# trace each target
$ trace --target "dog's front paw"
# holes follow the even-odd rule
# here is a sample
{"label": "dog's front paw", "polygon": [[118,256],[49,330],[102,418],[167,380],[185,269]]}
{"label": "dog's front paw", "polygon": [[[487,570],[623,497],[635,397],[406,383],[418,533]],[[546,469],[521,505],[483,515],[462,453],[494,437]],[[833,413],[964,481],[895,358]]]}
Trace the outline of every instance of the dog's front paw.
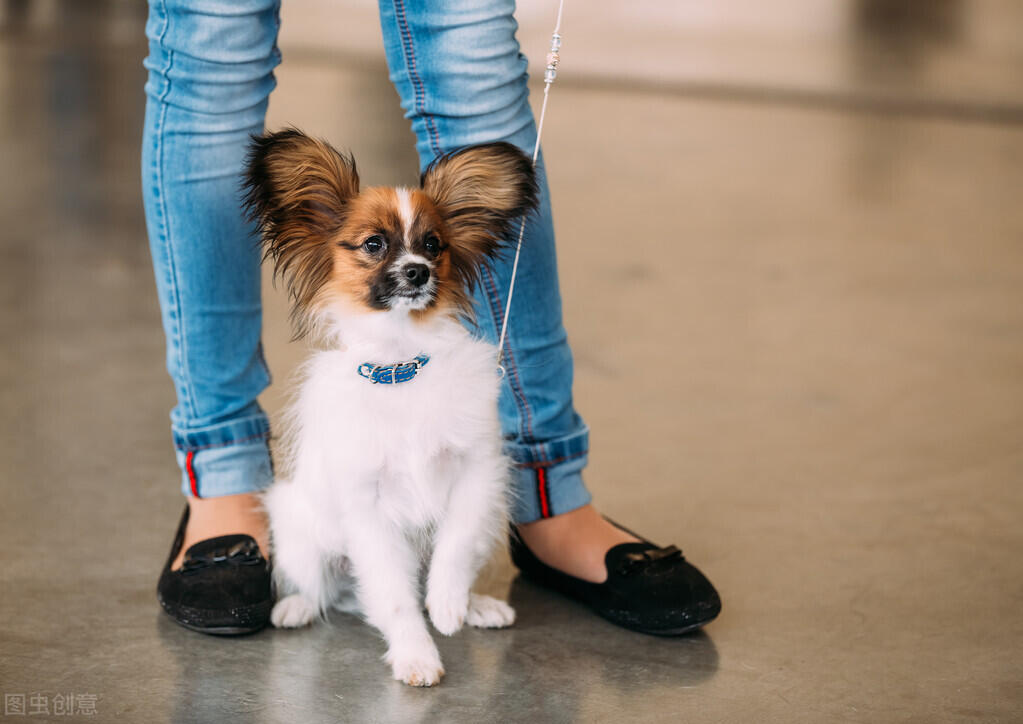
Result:
{"label": "dog's front paw", "polygon": [[271,623],[278,628],[295,628],[304,626],[311,622],[318,612],[317,607],[307,598],[300,594],[293,594],[285,597],[277,602],[271,612]]}
{"label": "dog's front paw", "polygon": [[428,647],[424,645],[416,649],[406,648],[388,653],[387,660],[391,665],[394,678],[410,686],[427,687],[437,684],[445,673],[437,650],[431,641]]}
{"label": "dog's front paw", "polygon": [[452,635],[463,627],[469,607],[469,591],[459,593],[430,591],[427,596],[426,603],[431,621],[436,629],[441,633],[448,636]]}
{"label": "dog's front paw", "polygon": [[504,628],[510,626],[514,623],[516,615],[514,609],[504,601],[486,595],[471,593],[470,600],[465,622],[471,626],[479,628]]}

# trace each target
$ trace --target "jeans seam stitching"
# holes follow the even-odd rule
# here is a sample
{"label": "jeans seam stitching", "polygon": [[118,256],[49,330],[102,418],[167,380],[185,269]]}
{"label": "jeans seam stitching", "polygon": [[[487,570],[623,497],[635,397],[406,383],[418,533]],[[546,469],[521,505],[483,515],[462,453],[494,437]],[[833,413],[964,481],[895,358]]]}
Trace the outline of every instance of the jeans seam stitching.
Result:
{"label": "jeans seam stitching", "polygon": [[408,24],[404,0],[394,0],[395,13],[404,52],[406,70],[413,88],[413,104],[416,111],[423,118],[427,131],[431,148],[435,155],[440,155],[442,152],[439,140],[439,134],[432,116],[426,112],[425,101],[425,85],[418,73],[415,52],[411,30]]}
{"label": "jeans seam stitching", "polygon": [[[162,232],[162,237],[169,266],[168,273],[173,300],[174,325],[177,332],[176,337],[177,364],[183,380],[182,387],[186,404],[190,408],[189,415],[193,417],[198,413],[188,369],[186,347],[186,336],[176,275],[176,267],[166,205],[166,196],[163,184],[164,175],[163,171],[164,153],[163,133],[169,104],[165,101],[171,90],[170,72],[174,64],[174,51],[165,48],[167,60],[161,72],[164,76],[165,86],[158,100],[161,105],[160,114],[155,135],[157,145],[155,167],[154,171],[159,198]],[[164,48],[164,39],[169,31],[170,19],[165,0],[160,5],[166,21],[157,41],[160,46]]]}
{"label": "jeans seam stitching", "polygon": [[589,450],[588,448],[581,451],[562,456],[548,460],[546,458],[540,461],[528,462],[515,462],[514,465],[517,469],[535,469],[541,467],[546,467],[562,463],[588,454]]}
{"label": "jeans seam stitching", "polygon": [[229,446],[236,445],[258,439],[268,440],[270,436],[270,431],[260,433],[243,437],[238,439],[225,442],[213,443],[195,446],[188,445],[184,446],[175,445],[176,448],[184,452],[193,451],[198,451]]}
{"label": "jeans seam stitching", "polygon": [[[532,423],[532,413],[521,384],[509,335],[505,340],[505,348],[508,356],[509,386],[512,391],[521,418],[520,433],[528,434],[530,438],[534,437]],[[503,312],[500,307],[499,300],[490,270],[484,267],[482,271],[484,276],[484,286],[488,298],[490,311],[495,323],[495,327],[499,329],[503,324]]]}

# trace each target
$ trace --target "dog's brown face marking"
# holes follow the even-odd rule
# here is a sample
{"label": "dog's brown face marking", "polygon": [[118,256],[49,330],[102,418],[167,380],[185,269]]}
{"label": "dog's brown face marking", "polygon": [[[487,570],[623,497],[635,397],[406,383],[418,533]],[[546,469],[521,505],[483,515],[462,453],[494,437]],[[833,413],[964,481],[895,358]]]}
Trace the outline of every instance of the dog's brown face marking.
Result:
{"label": "dog's brown face marking", "polygon": [[[351,201],[345,220],[335,239],[333,258],[333,274],[327,283],[331,293],[367,310],[386,310],[401,306],[420,318],[439,311],[448,311],[460,305],[459,285],[451,283],[447,236],[447,229],[431,200],[422,191],[390,188],[369,188]],[[411,281],[413,275],[419,282]]]}
{"label": "dog's brown face marking", "polygon": [[360,192],[354,161],[327,145],[291,129],[254,140],[247,170],[248,206],[263,228],[265,256],[274,260],[276,274],[285,277],[293,304],[296,336],[303,336],[318,308],[338,298],[363,311],[403,310],[420,319],[435,314],[470,314],[470,289],[478,280],[481,267],[497,254],[514,220],[535,207],[537,191],[531,164],[518,148],[502,143],[472,147],[437,158],[423,175],[421,189],[370,188]]}

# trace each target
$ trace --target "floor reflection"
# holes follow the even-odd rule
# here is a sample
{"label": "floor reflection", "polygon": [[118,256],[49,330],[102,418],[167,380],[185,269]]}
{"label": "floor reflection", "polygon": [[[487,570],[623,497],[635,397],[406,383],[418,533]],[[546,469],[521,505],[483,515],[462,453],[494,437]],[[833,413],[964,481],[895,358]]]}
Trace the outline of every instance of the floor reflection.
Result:
{"label": "floor reflection", "polygon": [[587,722],[610,700],[628,708],[630,701],[654,701],[678,689],[697,687],[713,678],[719,666],[712,631],[671,638],[651,637],[629,632],[601,620],[578,605],[516,577],[508,598],[520,614],[515,627],[501,631],[465,630],[450,638],[436,637],[446,668],[445,680],[429,694],[391,680],[388,666],[380,659],[385,646],[376,632],[353,615],[333,613],[328,620],[305,629],[284,631],[270,630],[239,639],[206,637],[184,630],[161,615],[155,623],[160,644],[173,666],[167,675],[173,678],[172,720],[176,722],[241,720],[253,722],[332,717],[347,721],[431,722],[450,717],[479,721]]}

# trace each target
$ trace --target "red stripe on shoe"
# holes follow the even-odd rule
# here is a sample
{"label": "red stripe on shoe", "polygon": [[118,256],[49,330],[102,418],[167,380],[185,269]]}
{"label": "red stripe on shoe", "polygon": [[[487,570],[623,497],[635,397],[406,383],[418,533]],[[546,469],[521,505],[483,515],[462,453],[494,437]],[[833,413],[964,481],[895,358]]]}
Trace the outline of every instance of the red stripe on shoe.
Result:
{"label": "red stripe on shoe", "polygon": [[546,470],[543,468],[536,468],[537,478],[537,486],[542,518],[547,518],[551,517],[550,506],[547,488]]}
{"label": "red stripe on shoe", "polygon": [[193,464],[194,452],[191,450],[186,453],[186,470],[189,480],[191,493],[195,498],[200,498],[197,487],[197,479]]}

